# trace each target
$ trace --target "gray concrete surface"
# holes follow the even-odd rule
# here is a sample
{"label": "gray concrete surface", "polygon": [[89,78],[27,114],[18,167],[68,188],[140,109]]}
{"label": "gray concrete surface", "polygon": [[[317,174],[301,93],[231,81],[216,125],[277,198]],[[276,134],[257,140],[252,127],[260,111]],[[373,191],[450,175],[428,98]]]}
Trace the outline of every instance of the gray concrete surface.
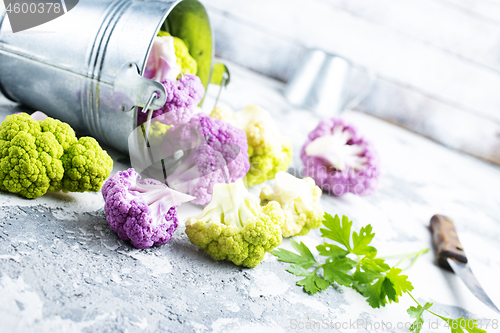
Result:
{"label": "gray concrete surface", "polygon": [[[341,332],[400,332],[396,324],[412,322],[405,310],[413,303],[407,296],[383,309],[373,309],[354,291],[343,288],[331,288],[312,297],[295,285],[297,278],[285,271],[288,265],[279,262],[269,254],[256,269],[244,269],[225,262],[214,262],[188,241],[182,223],[171,241],[163,246],[139,251],[118,238],[106,224],[101,193],[51,193],[34,200],[26,200],[7,193],[0,193],[0,332],[311,332],[336,332],[332,325],[360,320],[391,323],[392,329],[378,329],[374,326],[340,329]],[[340,198],[324,196],[321,202],[328,213],[348,215],[356,229],[371,222],[376,233],[374,242],[382,256],[411,252],[431,246],[427,224],[434,213],[442,213],[454,217],[460,237],[479,280],[497,304],[500,300],[497,278],[500,274],[500,260],[498,244],[500,237],[500,168],[448,149],[419,136],[361,113],[348,112],[343,115],[374,142],[381,156],[383,173],[379,190],[370,197],[345,196]],[[293,138],[295,146],[292,172],[300,169],[299,150],[307,134],[317,123],[319,118],[309,112],[290,108],[281,95],[282,84],[231,64],[232,82],[221,98],[221,102],[238,109],[249,103],[257,103],[268,109],[279,122],[283,133]],[[435,266],[432,253],[425,255],[407,272],[415,287],[414,295],[420,300],[434,302],[436,312],[452,317],[471,316],[480,319],[499,318],[473,297],[456,276]],[[319,230],[298,239],[313,247],[320,243]],[[187,203],[179,209],[182,219],[199,212],[200,208]],[[126,168],[126,157],[109,149],[115,161],[115,171]],[[0,99],[0,112],[3,116],[19,110],[4,99]],[[211,87],[205,107],[211,109],[216,91]],[[428,332],[448,332],[441,324],[438,330],[422,330]],[[289,240],[284,240],[282,247],[290,248]],[[316,323],[322,324],[314,329],[306,329]]]}

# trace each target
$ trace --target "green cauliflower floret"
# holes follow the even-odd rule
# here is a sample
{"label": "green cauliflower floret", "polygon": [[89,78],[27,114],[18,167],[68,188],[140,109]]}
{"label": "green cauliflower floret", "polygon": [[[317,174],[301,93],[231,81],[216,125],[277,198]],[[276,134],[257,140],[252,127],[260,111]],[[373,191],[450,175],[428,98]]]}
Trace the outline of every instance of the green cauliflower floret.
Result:
{"label": "green cauliflower floret", "polygon": [[0,189],[6,191],[19,194],[27,198],[36,198],[45,194],[53,184],[57,184],[63,177],[64,170],[60,159],[63,154],[63,149],[52,132],[42,132],[39,122],[34,120],[28,114],[23,113],[7,116],[0,126]]}
{"label": "green cauliflower floret", "polygon": [[96,192],[100,190],[104,181],[109,175],[113,167],[113,161],[106,151],[102,149],[97,141],[91,137],[82,137],[64,153],[61,159],[65,171],[62,181],[62,188],[64,191],[77,192],[86,192],[84,191]]}
{"label": "green cauliflower floret", "polygon": [[[179,38],[174,36],[174,44],[175,54],[177,58],[176,62],[180,69],[182,74],[190,74],[197,75],[197,61],[190,55],[189,50],[183,40]],[[162,31],[158,31],[158,37],[171,36],[168,32]]]}
{"label": "green cauliflower floret", "polygon": [[284,222],[284,213],[277,202],[270,202],[264,207],[260,206],[259,200],[248,192],[241,179],[231,184],[221,183],[214,185],[212,199],[199,216],[189,218],[186,222],[186,233],[192,243],[204,249],[206,253],[215,260],[231,260],[234,264],[252,268],[257,266],[263,259],[265,254],[281,244],[282,238],[281,228]]}
{"label": "green cauliflower floret", "polygon": [[74,131],[69,124],[65,123],[53,118],[48,117],[43,120],[39,122],[42,132],[49,132],[53,133],[55,137],[65,152],[70,146],[78,142]]}
{"label": "green cauliflower floret", "polygon": [[[70,147],[78,142],[78,140],[73,129],[72,129],[70,125],[53,118],[47,117],[39,122],[42,132],[49,132],[53,134],[58,142],[62,147],[65,154]],[[58,181],[51,181],[48,191],[55,192],[60,190],[63,188],[62,179]]]}
{"label": "green cauliflower floret", "polygon": [[77,140],[74,130],[67,124],[49,117],[40,112],[36,112],[34,119],[26,113],[22,113],[8,116],[0,126],[0,190],[17,193],[27,198],[36,198],[42,196],[48,191],[57,191],[62,190],[68,192],[99,191],[103,182],[109,175],[112,169],[113,162],[106,152],[102,150],[96,140],[90,137],[84,137]]}
{"label": "green cauliflower floret", "polygon": [[[153,118],[150,125],[149,129],[149,133],[148,140],[151,147],[159,147],[162,143],[165,138],[167,131],[174,125],[167,125]],[[145,134],[145,126],[143,126],[143,134]]]}
{"label": "green cauliflower floret", "polygon": [[290,166],[292,159],[292,143],[290,139],[280,135],[279,131],[274,121],[268,112],[260,107],[253,105],[249,105],[243,110],[232,113],[229,109],[222,107],[216,107],[210,115],[214,118],[224,120],[245,131],[247,135],[248,147],[248,151],[250,162],[250,169],[245,178],[246,185],[250,187],[274,178],[279,171],[286,171]]}
{"label": "green cauliflower floret", "polygon": [[324,213],[319,202],[321,197],[322,191],[315,183],[313,179],[309,177],[303,179],[299,179],[285,172],[281,171],[276,174],[275,183],[273,187],[267,186],[262,189],[260,194],[261,204],[266,205],[270,202],[278,202],[285,213],[285,222],[282,228],[283,237],[299,236],[306,235],[310,230],[321,226],[323,219]]}

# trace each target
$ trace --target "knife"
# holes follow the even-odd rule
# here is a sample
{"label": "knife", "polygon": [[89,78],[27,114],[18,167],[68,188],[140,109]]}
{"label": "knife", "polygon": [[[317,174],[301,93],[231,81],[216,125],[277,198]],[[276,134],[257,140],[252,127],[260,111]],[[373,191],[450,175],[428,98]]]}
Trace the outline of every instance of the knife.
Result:
{"label": "knife", "polygon": [[436,214],[431,218],[430,225],[430,229],[432,234],[433,244],[436,251],[437,262],[442,268],[450,269],[461,278],[470,291],[481,301],[490,308],[499,313],[500,311],[488,296],[472,272],[463,248],[458,238],[455,227],[451,219],[442,215]]}

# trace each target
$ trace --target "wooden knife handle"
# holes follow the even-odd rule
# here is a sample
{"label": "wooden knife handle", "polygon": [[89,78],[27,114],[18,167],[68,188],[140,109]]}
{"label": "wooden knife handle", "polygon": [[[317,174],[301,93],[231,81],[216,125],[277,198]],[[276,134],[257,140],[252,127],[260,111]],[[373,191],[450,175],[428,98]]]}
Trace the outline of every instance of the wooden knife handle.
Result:
{"label": "wooden knife handle", "polygon": [[452,258],[464,263],[467,263],[467,259],[465,253],[457,235],[455,227],[451,219],[442,215],[436,214],[431,218],[430,225],[430,229],[432,234],[433,244],[436,251],[437,262],[441,267],[450,269],[447,258]]}

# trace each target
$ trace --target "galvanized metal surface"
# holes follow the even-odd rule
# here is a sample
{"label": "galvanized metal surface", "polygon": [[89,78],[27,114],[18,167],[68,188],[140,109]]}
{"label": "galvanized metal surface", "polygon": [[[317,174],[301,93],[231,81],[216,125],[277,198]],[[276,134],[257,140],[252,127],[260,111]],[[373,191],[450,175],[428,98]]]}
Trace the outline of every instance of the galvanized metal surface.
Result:
{"label": "galvanized metal surface", "polygon": [[316,49],[310,49],[305,55],[296,69],[285,90],[285,95],[289,102],[298,107],[304,107],[312,110],[319,115],[325,117],[331,117],[336,115],[341,112],[348,103],[345,99],[345,91],[349,78],[351,64],[344,58]]}
{"label": "galvanized metal surface", "polygon": [[[83,0],[70,12],[41,26],[19,33],[12,33],[5,16],[0,28],[0,88],[8,98],[71,124],[78,132],[90,134],[124,152],[128,152],[127,139],[136,125],[137,107],[127,113],[132,102],[139,105],[145,103],[151,94],[150,90],[158,89],[158,83],[135,79],[136,90],[141,96],[133,95],[134,87],[126,87],[122,70],[129,62],[137,66],[139,73],[143,73],[153,40],[161,26],[165,26],[185,41],[199,65],[199,75],[205,85],[209,83],[212,58],[212,41],[210,25],[204,8],[197,0],[171,1],[100,0]],[[159,108],[166,97],[162,95],[152,107]],[[125,74],[125,81],[130,81]]]}

